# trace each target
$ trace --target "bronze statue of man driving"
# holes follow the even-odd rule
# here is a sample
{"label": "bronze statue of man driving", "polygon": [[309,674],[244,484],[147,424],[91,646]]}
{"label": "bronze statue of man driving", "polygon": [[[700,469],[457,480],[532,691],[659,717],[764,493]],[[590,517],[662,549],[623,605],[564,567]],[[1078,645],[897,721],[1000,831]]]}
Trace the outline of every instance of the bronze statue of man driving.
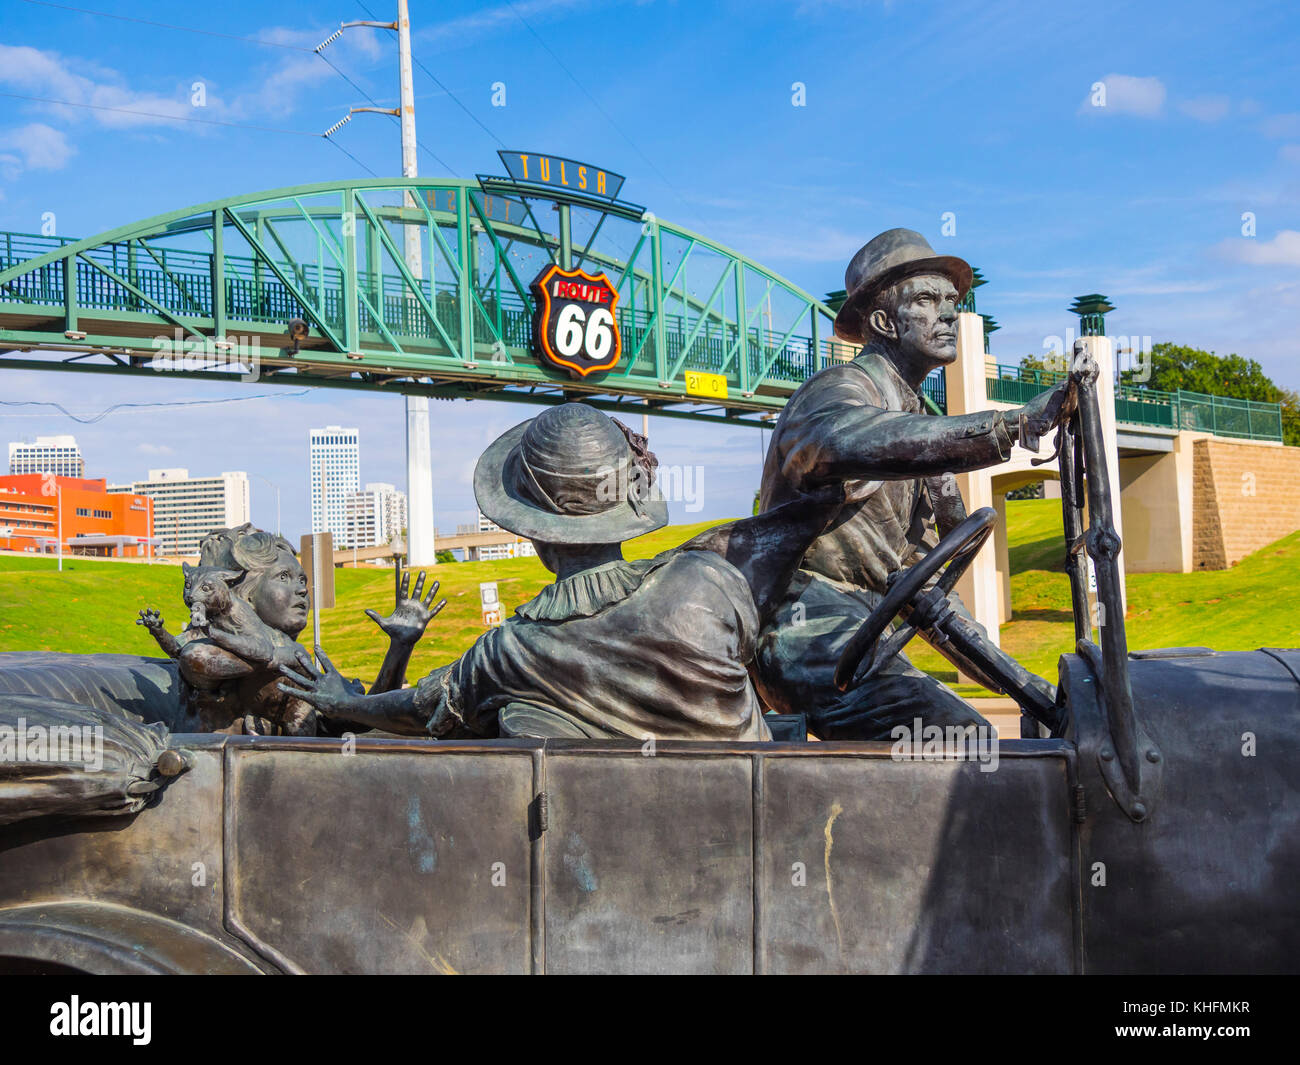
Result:
{"label": "bronze statue of man driving", "polygon": [[[761,638],[757,658],[757,686],[766,704],[781,713],[806,712],[810,731],[823,739],[885,739],[898,724],[984,724],[982,717],[944,685],[916,669],[900,653],[857,687],[842,693],[834,684],[835,669],[847,644],[885,592],[891,576],[913,564],[967,516],[952,473],[986,468],[1008,459],[1017,439],[1035,439],[1054,426],[1064,396],[1058,389],[1037,396],[1016,413],[989,411],[947,417],[926,415],[918,390],[927,374],[956,360],[957,308],[972,284],[972,268],[958,257],[937,255],[920,233],[895,228],[877,236],[855,255],[846,272],[846,300],[836,317],[835,330],[840,339],[865,345],[854,360],[821,370],[803,383],[785,406],[774,429],[763,471],[759,509],[770,510],[829,483],[844,482],[846,501],[826,531],[813,542]],[[965,610],[953,594],[953,609]]]}

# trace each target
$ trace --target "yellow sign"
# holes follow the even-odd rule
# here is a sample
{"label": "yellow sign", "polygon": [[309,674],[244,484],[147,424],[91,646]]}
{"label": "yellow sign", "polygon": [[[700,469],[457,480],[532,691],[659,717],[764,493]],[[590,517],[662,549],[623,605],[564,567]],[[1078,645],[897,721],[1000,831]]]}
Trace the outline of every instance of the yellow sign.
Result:
{"label": "yellow sign", "polygon": [[686,371],[685,376],[686,394],[715,398],[727,398],[727,376],[720,374],[714,374],[695,371]]}

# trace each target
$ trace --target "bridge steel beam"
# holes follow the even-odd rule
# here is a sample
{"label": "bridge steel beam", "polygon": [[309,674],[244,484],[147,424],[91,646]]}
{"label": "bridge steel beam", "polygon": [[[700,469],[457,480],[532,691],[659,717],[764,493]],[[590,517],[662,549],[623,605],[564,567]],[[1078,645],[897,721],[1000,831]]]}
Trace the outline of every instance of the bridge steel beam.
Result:
{"label": "bridge steel beam", "polygon": [[[631,401],[666,416],[758,424],[757,415],[778,411],[802,380],[831,361],[854,355],[824,342],[834,312],[797,286],[724,246],[626,203],[612,202],[572,190],[543,188],[500,179],[459,180],[382,178],[306,185],[237,196],[174,211],[78,241],[0,233],[0,349],[63,354],[80,368],[122,373],[157,360],[156,336],[175,329],[191,340],[221,339],[231,355],[250,356],[261,346],[263,366],[284,360],[301,386],[367,388],[366,373],[391,390],[535,402],[574,393],[618,410]],[[543,262],[597,264],[624,294],[618,321],[625,340],[624,363],[597,381],[575,380],[541,363],[530,350],[531,278]],[[757,277],[781,315],[761,333],[761,361],[754,366],[749,330],[761,307],[746,302],[746,274]],[[426,227],[429,261],[417,274],[393,248],[389,224]],[[687,393],[685,376],[692,371],[726,375],[732,387],[724,403]],[[692,281],[707,271],[708,298],[687,290],[686,263],[708,251],[708,263],[691,265]],[[310,335],[291,348],[284,331],[293,316],[308,321]],[[52,360],[0,358],[1,367],[56,368]],[[684,248],[670,278],[665,278],[665,240]],[[579,211],[590,212],[589,235],[575,247],[574,228]],[[549,232],[538,221],[547,205],[558,210],[558,232]],[[485,288],[479,293],[477,254],[481,232],[483,243]],[[512,203],[523,208],[511,222],[498,218]],[[639,360],[645,344],[653,343],[653,367]],[[198,379],[220,380],[223,374],[198,373]],[[367,225],[367,240],[358,240],[358,224]],[[102,352],[104,364],[83,361]]]}

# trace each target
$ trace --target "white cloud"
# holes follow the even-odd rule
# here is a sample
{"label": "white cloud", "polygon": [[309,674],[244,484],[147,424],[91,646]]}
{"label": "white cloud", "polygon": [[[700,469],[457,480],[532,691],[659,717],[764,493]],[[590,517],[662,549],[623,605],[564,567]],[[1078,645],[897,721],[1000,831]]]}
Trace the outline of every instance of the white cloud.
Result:
{"label": "white cloud", "polygon": [[1270,137],[1287,137],[1300,135],[1300,113],[1288,113],[1266,117],[1260,124],[1261,132]]}
{"label": "white cloud", "polygon": [[1231,101],[1226,95],[1207,95],[1201,97],[1180,101],[1177,105],[1181,112],[1197,120],[1207,122],[1218,122],[1231,112]]}
{"label": "white cloud", "polygon": [[[325,85],[337,85],[341,93],[354,94],[357,90],[344,86],[335,67],[341,67],[365,92],[368,88],[382,106],[396,106],[386,82],[383,89],[377,88],[363,76],[357,76],[356,66],[388,57],[395,59],[395,41],[389,33],[363,27],[348,29],[319,55],[310,53],[289,53],[251,79],[252,88],[233,97],[226,117],[241,119],[268,114],[283,115],[294,110],[303,98]],[[260,30],[257,38],[271,43],[309,49],[315,49],[333,31],[317,29],[304,30],[276,27]],[[367,102],[360,96],[353,96],[351,102],[358,105]]]}
{"label": "white cloud", "polygon": [[[84,119],[88,115],[103,126],[114,128],[127,128],[173,124],[177,118],[188,117],[191,110],[188,99],[174,98],[131,90],[117,73],[77,60],[74,66],[97,76],[99,80],[73,69],[58,53],[42,51],[33,47],[0,45],[0,83],[24,94],[81,105],[84,107],[63,107],[53,104],[47,105],[68,119]],[[148,112],[142,114],[124,112]]]}
{"label": "white cloud", "polygon": [[33,123],[28,125],[0,132],[0,170],[9,181],[25,170],[60,170],[76,152],[76,148],[69,144],[63,132],[42,123]]}
{"label": "white cloud", "polygon": [[1162,114],[1167,92],[1162,80],[1155,77],[1140,77],[1111,73],[1102,78],[1104,86],[1104,104],[1094,104],[1094,99],[1101,100],[1100,94],[1090,90],[1080,106],[1080,113],[1115,114],[1120,113],[1137,115],[1141,117],[1157,117]]}
{"label": "white cloud", "polygon": [[1270,240],[1264,241],[1240,238],[1225,241],[1216,246],[1216,250],[1227,258],[1254,265],[1275,265],[1300,266],[1300,230],[1281,230]]}

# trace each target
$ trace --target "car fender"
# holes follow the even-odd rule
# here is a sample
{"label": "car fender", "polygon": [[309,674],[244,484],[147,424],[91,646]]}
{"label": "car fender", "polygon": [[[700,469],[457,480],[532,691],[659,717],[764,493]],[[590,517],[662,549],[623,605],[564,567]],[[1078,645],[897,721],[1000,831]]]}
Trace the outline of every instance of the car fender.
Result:
{"label": "car fender", "polygon": [[44,904],[32,904],[0,910],[0,967],[10,960],[50,963],[94,974],[259,974],[267,970],[226,943],[167,918],[124,906],[87,901],[61,901]]}

